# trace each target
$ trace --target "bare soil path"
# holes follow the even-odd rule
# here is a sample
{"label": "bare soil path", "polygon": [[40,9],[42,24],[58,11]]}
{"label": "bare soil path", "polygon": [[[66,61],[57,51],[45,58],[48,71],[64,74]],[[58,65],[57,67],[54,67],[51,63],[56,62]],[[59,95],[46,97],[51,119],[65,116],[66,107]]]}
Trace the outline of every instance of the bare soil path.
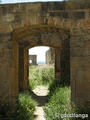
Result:
{"label": "bare soil path", "polygon": [[43,106],[44,106],[47,101],[48,95],[48,91],[49,93],[48,88],[47,86],[37,86],[33,91],[33,96],[36,101],[37,101],[38,105],[37,107],[36,105],[36,109],[34,113],[35,119],[33,120],[46,120],[44,114]]}

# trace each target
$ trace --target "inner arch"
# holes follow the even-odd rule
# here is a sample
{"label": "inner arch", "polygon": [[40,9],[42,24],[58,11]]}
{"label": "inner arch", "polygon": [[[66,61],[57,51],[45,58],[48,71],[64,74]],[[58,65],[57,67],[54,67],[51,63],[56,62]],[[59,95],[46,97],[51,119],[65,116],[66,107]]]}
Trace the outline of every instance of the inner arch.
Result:
{"label": "inner arch", "polygon": [[[15,69],[14,74],[18,73],[17,74],[14,78],[16,80],[17,78],[17,83],[20,83],[20,85],[17,84],[18,87],[22,89],[27,89],[28,85],[28,53],[28,49],[29,49],[36,46],[47,46],[51,47],[55,49],[55,77],[59,77],[60,82],[63,77],[66,79],[64,80],[69,80],[69,77],[68,78],[66,77],[70,75],[69,74],[69,47],[69,43],[70,39],[69,30],[61,28],[56,26],[48,25],[35,25],[31,26],[28,26],[17,29],[12,32],[13,48],[14,54],[13,52],[14,66],[14,71]],[[65,65],[67,68],[68,69],[64,69]],[[63,76],[67,76],[65,77]],[[23,69],[20,69],[21,68]],[[62,74],[63,73],[65,74]]]}

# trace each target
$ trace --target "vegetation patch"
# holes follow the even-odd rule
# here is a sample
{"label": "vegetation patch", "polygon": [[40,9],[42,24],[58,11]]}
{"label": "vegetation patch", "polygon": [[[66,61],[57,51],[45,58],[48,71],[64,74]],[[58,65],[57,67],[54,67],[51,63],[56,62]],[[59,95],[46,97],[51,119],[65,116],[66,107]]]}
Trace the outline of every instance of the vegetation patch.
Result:
{"label": "vegetation patch", "polygon": [[54,66],[51,66],[46,65],[42,66],[30,66],[29,69],[30,73],[29,71],[29,83],[30,89],[34,89],[36,86],[41,85],[45,85],[46,86],[47,84],[48,88],[52,83],[54,80]]}
{"label": "vegetation patch", "polygon": [[34,118],[33,114],[35,110],[35,106],[38,104],[33,100],[28,91],[26,92],[25,92],[21,94],[19,94],[19,96],[17,100],[17,102],[15,106],[16,107],[11,110],[10,107],[5,105],[5,104],[0,107],[0,120],[7,118],[5,119],[10,120],[33,120],[33,116]]}
{"label": "vegetation patch", "polygon": [[[42,66],[30,66],[29,69],[29,85],[30,89],[34,89],[36,86],[40,85],[44,85],[49,87],[49,94],[48,103],[43,107],[45,114],[46,120],[80,120],[84,119],[86,120],[90,120],[90,115],[89,117],[90,111],[90,109],[83,109],[86,108],[81,106],[79,107],[78,107],[75,105],[73,103],[71,107],[70,100],[70,87],[65,85],[61,87],[60,80],[57,80],[59,79],[54,80],[54,66],[52,65],[44,65]],[[35,107],[37,104],[32,98],[30,95],[30,92],[26,91],[26,92],[19,94],[16,105],[14,110],[11,110],[8,104],[4,104],[2,103],[0,107],[0,120],[2,120],[2,118],[7,118],[7,120],[34,120],[34,118],[33,114],[35,110]],[[81,114],[81,117],[77,118],[73,117],[74,118],[66,117],[62,116],[64,115],[75,114],[73,113],[77,114]],[[84,114],[88,114],[88,116],[86,119],[84,115]]]}
{"label": "vegetation patch", "polygon": [[23,120],[21,119],[28,120],[33,120],[33,114],[35,110],[35,106],[38,105],[36,103],[32,98],[29,93],[30,92],[25,92],[24,94],[20,94],[18,100],[18,102],[16,106],[16,113],[15,117],[16,115],[16,120]]}
{"label": "vegetation patch", "polygon": [[[70,102],[70,88],[68,87],[59,87],[61,88],[57,87],[53,94],[50,98],[48,103],[46,104],[44,108],[46,120],[62,120],[61,115],[67,113],[65,114],[70,114],[71,109]],[[65,120],[70,120],[68,119],[62,119]]]}

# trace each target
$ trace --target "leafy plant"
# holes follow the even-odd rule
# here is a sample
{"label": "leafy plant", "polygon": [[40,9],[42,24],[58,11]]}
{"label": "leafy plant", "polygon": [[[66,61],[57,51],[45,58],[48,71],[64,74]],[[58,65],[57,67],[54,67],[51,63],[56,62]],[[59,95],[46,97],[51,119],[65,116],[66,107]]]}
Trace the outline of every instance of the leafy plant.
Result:
{"label": "leafy plant", "polygon": [[29,93],[30,92],[26,92],[24,93],[19,95],[19,96],[16,106],[16,110],[14,114],[15,118],[15,120],[23,120],[21,119],[28,120],[33,120],[33,114],[35,110],[36,103],[32,98]]}
{"label": "leafy plant", "polygon": [[[68,87],[59,87],[61,88],[57,87],[53,94],[50,98],[48,103],[46,104],[44,108],[46,119],[47,120],[62,120],[61,115],[67,113],[65,114],[69,114],[71,110],[70,101],[70,88]],[[67,119],[62,119],[65,120],[69,120]]]}
{"label": "leafy plant", "polygon": [[3,104],[2,105],[1,107],[0,105],[0,120],[7,118],[5,119],[9,120],[13,120],[11,119],[16,120],[33,120],[33,114],[35,110],[35,107],[37,104],[32,98],[29,93],[30,92],[25,92],[21,94],[20,93],[18,97],[17,102],[13,109],[11,110],[9,105]]}
{"label": "leafy plant", "polygon": [[38,85],[45,85],[50,86],[54,80],[54,66],[50,66],[47,65],[43,66],[30,66],[29,71],[29,86],[32,90],[33,89]]}

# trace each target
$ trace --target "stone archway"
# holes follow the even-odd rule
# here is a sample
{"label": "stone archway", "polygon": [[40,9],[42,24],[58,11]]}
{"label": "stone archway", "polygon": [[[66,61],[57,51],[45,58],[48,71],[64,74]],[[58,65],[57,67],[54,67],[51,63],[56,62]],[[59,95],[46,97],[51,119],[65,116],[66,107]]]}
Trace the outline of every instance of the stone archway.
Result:
{"label": "stone archway", "polygon": [[[13,57],[14,71],[12,71],[14,75],[13,77],[14,85],[15,90],[12,88],[14,92],[15,95],[14,96],[18,94],[19,90],[24,90],[28,88],[28,49],[37,46],[46,46],[53,47],[55,50],[55,77],[59,79],[62,84],[65,81],[70,81],[70,77],[69,79],[70,73],[70,66],[69,62],[70,54],[69,47],[70,35],[69,30],[65,30],[61,28],[53,26],[45,25],[39,25],[37,26],[29,26],[15,30],[12,34],[13,46]],[[66,70],[65,68],[66,66]],[[63,77],[64,75],[64,79]],[[62,65],[63,64],[65,65]]]}

